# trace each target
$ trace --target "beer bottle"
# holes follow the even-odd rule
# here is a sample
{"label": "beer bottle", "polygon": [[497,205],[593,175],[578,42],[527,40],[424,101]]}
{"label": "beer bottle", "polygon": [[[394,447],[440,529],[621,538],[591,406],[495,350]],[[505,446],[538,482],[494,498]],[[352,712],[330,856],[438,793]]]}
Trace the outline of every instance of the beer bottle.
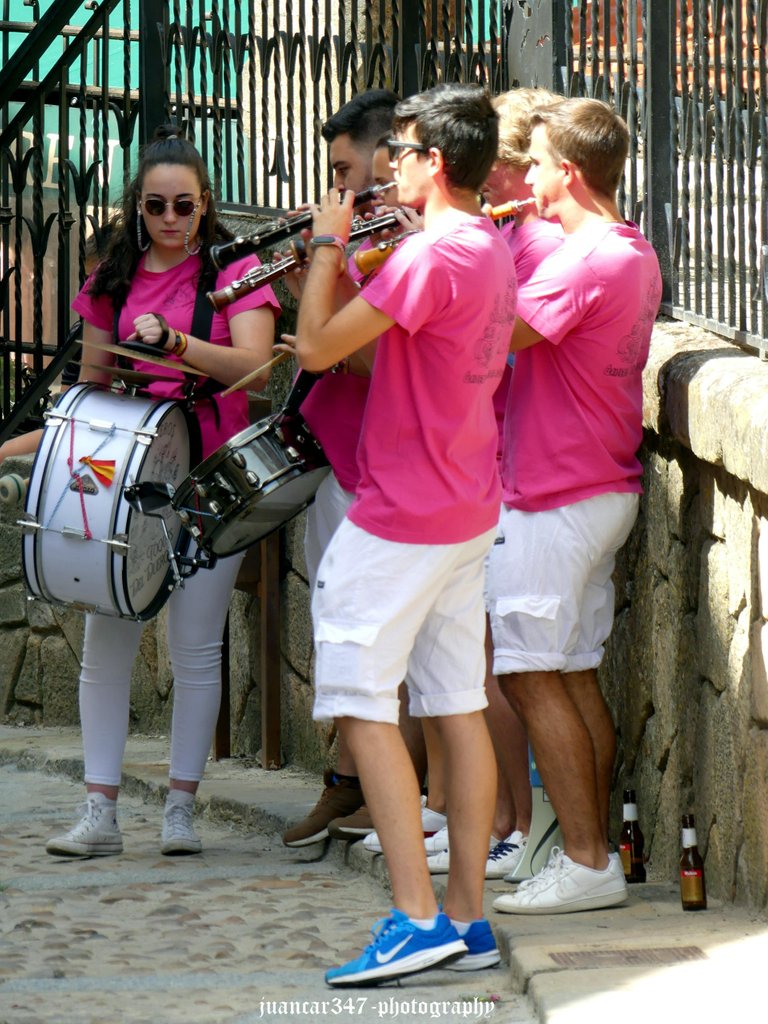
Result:
{"label": "beer bottle", "polygon": [[697,847],[697,840],[694,817],[691,813],[682,816],[682,854],[680,862],[680,883],[682,907],[684,911],[706,910],[707,905],[703,861]]}
{"label": "beer bottle", "polygon": [[646,872],[644,862],[644,837],[638,822],[636,795],[634,790],[623,790],[623,822],[619,845],[620,856],[625,877],[627,883],[638,883],[646,881]]}

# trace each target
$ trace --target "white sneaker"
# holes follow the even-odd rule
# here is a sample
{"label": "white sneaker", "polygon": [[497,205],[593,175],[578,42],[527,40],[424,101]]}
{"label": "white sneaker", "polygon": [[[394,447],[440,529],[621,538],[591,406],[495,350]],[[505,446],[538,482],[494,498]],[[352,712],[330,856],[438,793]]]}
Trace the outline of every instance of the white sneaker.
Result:
{"label": "white sneaker", "polygon": [[430,836],[425,838],[424,843],[427,856],[447,850],[449,846],[448,830],[447,825]]}
{"label": "white sneaker", "polygon": [[524,857],[528,839],[517,829],[506,839],[499,842],[491,849],[486,865],[485,875],[487,879],[504,877],[508,873],[514,873]]}
{"label": "white sneaker", "polygon": [[[434,811],[426,807],[426,797],[421,797],[422,808],[421,813],[423,831],[425,840],[444,828],[447,828],[447,819],[444,814]],[[371,853],[382,853],[383,851],[378,835],[375,831],[363,838],[363,847]]]}
{"label": "white sneaker", "polygon": [[165,855],[178,854],[190,854],[199,853],[202,848],[202,842],[194,830],[192,820],[194,802],[178,803],[168,801],[165,806],[162,831],[161,853]]}
{"label": "white sneaker", "polygon": [[79,820],[67,833],[49,840],[46,845],[46,850],[49,854],[71,856],[104,856],[122,853],[123,849],[122,837],[116,819],[116,810],[114,802],[107,803],[101,793],[89,793],[85,803],[78,807]]}
{"label": "white sneaker", "polygon": [[[438,874],[447,873],[449,870],[450,859],[449,854],[449,849],[445,849],[427,857],[427,865],[430,873]],[[493,850],[500,842],[496,837],[492,836],[489,843],[489,850]]]}
{"label": "white sneaker", "polygon": [[602,870],[596,870],[574,862],[560,849],[556,847],[552,849],[548,865],[532,878],[520,884],[515,893],[498,897],[493,901],[493,908],[499,912],[523,914],[554,914],[606,908],[625,902],[628,897],[628,891],[620,861],[610,856],[608,867]]}
{"label": "white sneaker", "polygon": [[431,874],[441,874],[449,872],[449,850],[445,849],[432,855],[427,856],[427,863],[428,869]]}

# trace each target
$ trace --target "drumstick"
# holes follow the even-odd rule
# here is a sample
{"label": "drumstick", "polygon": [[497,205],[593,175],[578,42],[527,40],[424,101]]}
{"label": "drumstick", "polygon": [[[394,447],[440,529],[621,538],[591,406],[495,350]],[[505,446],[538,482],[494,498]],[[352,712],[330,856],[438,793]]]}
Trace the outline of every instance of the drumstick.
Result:
{"label": "drumstick", "polygon": [[221,397],[225,397],[242,388],[256,378],[265,370],[277,365],[282,362],[292,354],[284,352],[279,354],[247,375],[225,390],[221,392]]}
{"label": "drumstick", "polygon": [[146,362],[179,372],[202,376],[210,375],[187,365],[158,357],[135,352],[126,347],[99,343],[90,341],[86,346],[97,350],[130,358],[137,361]]}

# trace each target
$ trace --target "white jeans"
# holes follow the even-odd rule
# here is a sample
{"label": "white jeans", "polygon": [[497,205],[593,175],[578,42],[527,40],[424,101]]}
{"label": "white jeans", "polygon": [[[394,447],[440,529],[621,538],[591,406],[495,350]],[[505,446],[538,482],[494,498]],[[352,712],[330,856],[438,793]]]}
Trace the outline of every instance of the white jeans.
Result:
{"label": "white jeans", "polygon": [[313,591],[320,562],[334,534],[346,517],[346,513],[354,499],[355,495],[343,489],[332,471],[322,481],[306,514],[306,524],[304,542],[304,551],[308,577],[310,596]]}
{"label": "white jeans", "polygon": [[[174,680],[174,701],[171,740],[170,778],[193,782],[202,779],[220,706],[222,637],[230,600],[243,555],[236,555],[218,561],[212,570],[200,570],[170,597],[168,604],[167,639]],[[80,713],[83,738],[86,782],[118,787],[129,723],[130,685],[133,664],[138,650],[144,623],[108,616],[87,614],[80,684]]]}

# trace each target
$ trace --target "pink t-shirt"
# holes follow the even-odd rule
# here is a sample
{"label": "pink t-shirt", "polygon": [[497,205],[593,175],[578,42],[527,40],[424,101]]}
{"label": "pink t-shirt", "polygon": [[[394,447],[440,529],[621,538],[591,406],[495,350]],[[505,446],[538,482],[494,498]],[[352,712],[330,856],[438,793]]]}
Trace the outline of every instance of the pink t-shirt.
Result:
{"label": "pink t-shirt", "polygon": [[[562,243],[564,236],[559,220],[548,220],[537,218],[528,221],[519,227],[514,220],[502,227],[501,234],[507,243],[512,254],[519,288],[527,282],[543,259],[556,249]],[[514,355],[510,353],[501,381],[493,396],[494,408],[499,436],[497,456],[501,460],[505,417],[509,390],[511,384]]]}
{"label": "pink t-shirt", "polygon": [[[133,321],[137,316],[150,312],[162,313],[171,328],[190,333],[201,261],[198,256],[191,256],[174,268],[158,273],[145,270],[143,257],[137,269],[126,301],[120,312],[118,330],[120,340],[127,338],[134,330]],[[195,412],[199,422],[202,436],[202,456],[203,460],[229,439],[249,425],[247,392],[241,390],[225,398],[218,394],[195,403]],[[268,306],[279,316],[280,307],[271,287],[266,286],[241,296],[222,311],[213,315],[210,341],[215,344],[231,346],[229,322],[242,311]],[[113,333],[114,311],[111,296],[103,295],[93,298],[88,293],[90,277],[72,303],[72,308],[93,326]],[[219,273],[216,280],[216,290],[243,276],[248,270],[261,264],[255,256],[249,256],[233,263]],[[179,374],[179,384],[172,380],[159,380],[147,385],[146,391],[160,398],[182,398],[185,378]],[[129,365],[135,369],[152,374],[158,372],[154,364],[131,360]],[[176,357],[158,350],[158,356],[176,361]],[[161,370],[165,375],[173,371]]]}
{"label": "pink t-shirt", "polygon": [[543,337],[542,341],[517,353],[506,419],[502,465],[503,501],[510,507],[531,511],[555,508],[607,492],[641,492],[641,466],[636,454],[642,440],[642,373],[661,296],[661,277],[655,252],[634,224],[602,223],[587,226],[565,238],[561,246],[545,260],[519,293],[518,316]]}
{"label": "pink t-shirt", "polygon": [[357,453],[364,412],[370,388],[370,378],[353,373],[325,372],[302,404],[301,413],[313,434],[321,444],[335,476],[343,489],[351,494],[355,491],[360,479]]}
{"label": "pink t-shirt", "polygon": [[406,238],[360,293],[367,302],[397,322],[379,340],[358,455],[362,478],[348,518],[371,534],[396,542],[430,544],[461,543],[491,529],[498,519],[500,487],[496,462],[497,434],[491,396],[503,372],[515,309],[516,283],[512,258],[496,227],[486,217],[470,217],[451,209],[428,229]]}
{"label": "pink t-shirt", "polygon": [[[364,412],[370,386],[370,377],[352,373],[326,372],[314,386],[301,407],[301,413],[313,434],[321,444],[341,488],[351,493],[355,491],[360,479],[357,452]],[[348,262],[348,272],[354,281],[360,282],[363,277],[351,256]],[[371,248],[371,239],[364,239],[357,251]]]}

